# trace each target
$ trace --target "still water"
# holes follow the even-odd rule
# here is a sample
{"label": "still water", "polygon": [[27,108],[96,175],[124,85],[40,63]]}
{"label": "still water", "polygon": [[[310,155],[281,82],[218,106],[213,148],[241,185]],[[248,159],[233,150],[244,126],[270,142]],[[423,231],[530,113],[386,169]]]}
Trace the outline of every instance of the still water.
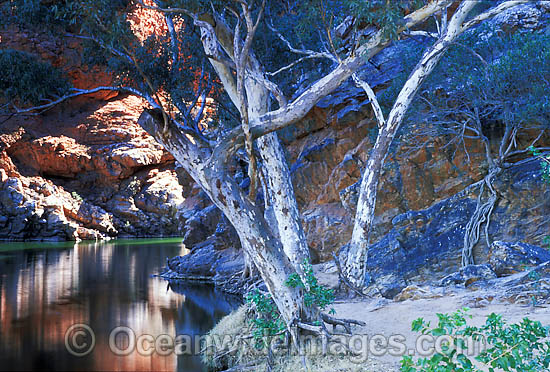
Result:
{"label": "still water", "polygon": [[[235,299],[227,298],[205,286],[168,286],[166,281],[151,275],[159,273],[168,257],[185,254],[186,250],[179,239],[137,240],[120,240],[103,243],[0,243],[0,370],[64,370],[143,371],[147,370],[192,372],[204,370],[198,355],[188,355],[195,351],[193,345],[177,353],[168,351],[168,355],[151,354],[149,337],[143,345],[146,352],[139,353],[136,349],[128,355],[115,355],[109,345],[109,338],[113,329],[121,326],[130,328],[136,336],[150,335],[154,338],[183,336],[188,344],[194,335],[205,334],[221,317],[239,305]],[[87,324],[95,335],[95,346],[87,356],[75,357],[67,351],[66,338],[80,347],[92,339],[88,334],[68,334],[67,330],[75,324]],[[115,338],[117,347],[128,352],[129,338],[123,332]]]}

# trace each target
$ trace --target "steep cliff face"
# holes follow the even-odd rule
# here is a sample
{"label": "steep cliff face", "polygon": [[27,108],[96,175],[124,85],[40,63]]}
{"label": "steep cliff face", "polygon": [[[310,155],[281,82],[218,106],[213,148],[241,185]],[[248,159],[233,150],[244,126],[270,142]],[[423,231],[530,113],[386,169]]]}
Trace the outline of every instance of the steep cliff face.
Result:
{"label": "steep cliff face", "polygon": [[[184,172],[178,169],[172,157],[135,123],[144,103],[134,98],[101,96],[68,104],[39,117],[13,119],[0,128],[0,239],[82,239],[124,236],[184,236],[188,248],[195,248],[186,262],[174,262],[183,272],[195,267],[210,267],[209,276],[220,274],[212,266],[226,268],[227,257],[237,254],[232,250],[225,255],[219,252],[222,247],[239,245],[226,223],[220,224],[220,214]],[[372,289],[392,295],[414,280],[437,279],[458,269],[464,229],[475,207],[478,190],[468,186],[482,179],[487,171],[484,149],[479,142],[466,143],[468,151],[450,152],[442,139],[425,138],[417,144],[402,144],[387,162],[382,175],[369,260]],[[358,182],[374,140],[375,129],[370,104],[361,89],[345,84],[341,89],[323,100],[298,124],[280,131],[279,136],[286,146],[297,199],[301,210],[304,226],[314,262],[326,261],[349,241],[354,219]],[[538,245],[550,229],[548,192],[539,181],[538,168],[532,163],[509,171],[500,178],[497,187],[500,197],[489,231],[491,239],[518,240]],[[402,68],[395,48],[390,48],[374,58],[372,66],[362,72],[373,86],[381,88]],[[51,46],[52,56],[39,52],[40,38],[26,36],[11,30],[10,43],[55,62],[68,60],[55,55],[64,54],[63,43]],[[488,249],[483,237],[474,252],[480,263],[487,259]],[[540,18],[540,8],[526,9],[537,20],[525,23],[529,26]],[[514,24],[514,17],[525,20],[514,13],[501,21]],[[74,82],[88,79],[83,88],[95,78],[78,75]],[[224,261],[216,266],[208,262]]]}
{"label": "steep cliff face", "polygon": [[180,234],[188,216],[200,200],[197,189],[187,181],[180,184],[172,156],[161,148],[136,122],[143,103],[131,96],[111,101],[91,101],[67,106],[38,117],[12,120],[3,127],[0,139],[0,173],[2,180],[0,187],[0,237],[4,239],[88,239],[122,236],[160,236]]}
{"label": "steep cliff face", "polygon": [[[305,229],[315,257],[321,261],[330,259],[330,253],[344,247],[351,237],[360,176],[375,140],[376,129],[369,102],[362,90],[350,84],[346,84],[335,93],[327,97],[297,126],[283,131],[280,136],[289,147],[289,160],[298,201],[301,207]],[[395,151],[386,161],[379,188],[375,221],[370,239],[372,244],[382,241],[395,227],[396,220],[407,212],[427,210],[440,203],[448,203],[450,210],[461,210],[460,220],[461,234],[452,237],[453,260],[447,262],[450,266],[457,265],[463,241],[464,228],[475,210],[478,187],[467,190],[469,207],[455,201],[454,196],[480,180],[487,174],[488,166],[483,142],[466,139],[463,147],[454,149],[448,146],[449,138],[439,137],[433,138],[420,134],[422,122],[403,128],[414,141],[402,141],[395,144]],[[548,218],[546,186],[540,182],[540,174],[535,163],[512,168],[497,180],[498,202],[493,221],[508,221],[498,228],[491,226],[490,231],[494,238],[521,239],[536,244],[541,244],[544,236],[550,231],[550,222]],[[492,21],[492,26],[506,32],[547,32],[550,9],[546,1],[521,5],[501,14]],[[374,58],[361,73],[375,90],[381,89],[401,71],[399,48],[410,40],[388,48]],[[427,250],[438,251],[437,243],[446,229],[446,224],[454,224],[442,215],[432,216],[440,225],[413,242],[402,238],[406,245],[426,243]],[[518,146],[527,146],[539,133],[527,131],[518,136]],[[475,253],[481,262],[486,258],[487,245],[481,238]],[[536,146],[544,146],[550,143],[550,134],[547,129]],[[487,133],[495,150],[502,135]],[[393,251],[386,244],[372,245],[375,252]],[[385,259],[373,260],[371,269],[382,264],[392,264],[381,252]],[[517,172],[514,181],[510,181],[510,172]],[[520,190],[533,190],[531,194],[516,192]],[[409,260],[414,253],[402,257]],[[504,232],[506,224],[512,230]],[[513,159],[518,162],[527,157]],[[425,262],[427,272],[432,271]]]}

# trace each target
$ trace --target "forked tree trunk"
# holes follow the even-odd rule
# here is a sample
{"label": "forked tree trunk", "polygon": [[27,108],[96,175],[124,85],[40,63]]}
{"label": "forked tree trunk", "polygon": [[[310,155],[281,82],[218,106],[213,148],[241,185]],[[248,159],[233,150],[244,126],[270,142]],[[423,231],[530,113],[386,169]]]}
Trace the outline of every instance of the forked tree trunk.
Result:
{"label": "forked tree trunk", "polygon": [[[303,230],[290,174],[282,146],[275,132],[259,137],[256,142],[261,160],[261,165],[266,176],[266,186],[268,194],[263,196],[269,199],[275,219],[276,225],[271,227],[273,234],[280,239],[284,252],[301,278],[305,283],[305,278],[302,267],[305,260],[309,260],[309,251],[305,234]],[[248,62],[249,70],[246,74],[244,87],[245,87],[248,113],[248,117],[251,122],[269,111],[270,91],[249,73],[258,76],[262,75],[261,66],[254,56],[250,54]],[[240,99],[236,91],[236,86],[232,72],[212,59],[212,65],[222,80],[231,100],[237,108],[241,107]],[[204,50],[213,55],[216,49],[213,34],[209,33],[207,28],[201,28]],[[230,56],[233,49],[231,45],[225,45],[223,40],[231,40],[227,38],[221,38],[221,45]],[[229,31],[224,31],[222,23],[217,23],[218,31],[222,34]]]}
{"label": "forked tree trunk", "polygon": [[256,266],[284,319],[289,327],[295,320],[308,320],[312,318],[312,313],[303,306],[303,296],[300,290],[288,287],[285,283],[290,274],[296,271],[284,252],[282,245],[273,235],[260,210],[250,202],[239,186],[226,171],[226,167],[219,163],[203,161],[211,155],[203,153],[201,149],[190,143],[188,139],[174,123],[170,123],[168,137],[161,134],[164,123],[146,111],[139,118],[139,124],[159,142],[166,150],[170,152],[209,196],[214,203],[225,215],[237,231],[243,248]]}

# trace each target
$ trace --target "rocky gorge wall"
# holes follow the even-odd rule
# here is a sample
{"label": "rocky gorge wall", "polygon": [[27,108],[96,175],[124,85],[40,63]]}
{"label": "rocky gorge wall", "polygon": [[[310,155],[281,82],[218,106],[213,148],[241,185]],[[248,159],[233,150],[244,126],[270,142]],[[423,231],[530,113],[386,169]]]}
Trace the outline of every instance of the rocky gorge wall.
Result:
{"label": "rocky gorge wall", "polygon": [[163,236],[180,234],[188,209],[196,207],[192,197],[198,192],[187,181],[180,185],[173,158],[135,123],[142,103],[131,96],[108,102],[91,102],[69,107],[21,122],[17,120],[2,128],[0,138],[0,174],[2,181],[0,188],[0,237],[4,239],[48,239],[63,240],[96,239],[121,236]]}
{"label": "rocky gorge wall", "polygon": [[[238,242],[228,223],[168,153],[136,124],[144,105],[141,100],[130,96],[113,96],[108,94],[67,103],[41,116],[12,118],[0,126],[0,239],[22,240],[35,239],[71,240],[134,236],[184,236],[184,242],[192,251],[186,262],[173,261],[174,269],[199,276],[212,276],[228,272],[243,261],[238,257]],[[457,270],[464,229],[475,207],[477,190],[467,187],[485,177],[487,169],[484,150],[480,143],[467,142],[468,150],[449,154],[442,139],[426,138],[426,145],[419,147],[405,143],[388,159],[383,171],[369,256],[370,280],[392,294],[415,280],[437,279]],[[322,100],[301,122],[278,133],[287,150],[289,165],[313,261],[325,262],[348,242],[351,234],[359,178],[374,141],[375,127],[370,105],[363,91],[346,83],[338,91]],[[549,189],[542,184],[538,168],[534,162],[507,171],[498,181],[499,200],[489,230],[491,239],[519,240],[538,245],[550,229]],[[1,46],[22,49],[65,69],[76,86],[89,87],[95,82],[105,83],[110,78],[99,71],[82,71],[74,51],[79,45],[11,29],[0,32]],[[402,69],[396,47],[381,52],[361,74],[377,89],[382,88]],[[514,13],[503,22],[523,22],[529,27],[540,27],[544,6],[534,4],[518,15]],[[480,264],[487,259],[488,248],[482,237],[474,252]]]}
{"label": "rocky gorge wall", "polygon": [[[479,187],[471,186],[484,178],[488,170],[485,150],[481,142],[465,140],[466,151],[449,149],[444,138],[424,138],[415,143],[402,142],[396,152],[387,159],[381,178],[368,262],[369,293],[391,298],[413,283],[437,283],[442,278],[460,269],[465,227],[476,209]],[[313,262],[330,261],[333,252],[339,252],[351,238],[360,177],[375,138],[375,126],[369,102],[362,90],[350,84],[345,84],[339,90],[324,99],[299,123],[278,132],[279,138],[285,144],[297,199]],[[544,247],[544,237],[550,233],[550,189],[541,179],[540,167],[536,160],[528,161],[528,155],[514,159],[519,164],[503,172],[493,184],[499,196],[488,228],[489,245],[485,238],[483,224],[480,239],[473,250],[476,264],[489,262],[492,241],[520,241]],[[227,272],[243,261],[232,251],[223,252],[215,249],[218,238],[214,233],[212,241],[204,242],[187,256],[170,260],[168,278],[197,277],[205,274],[216,282],[223,283],[228,279]],[[523,5],[499,16],[494,22],[507,31],[539,32],[548,28],[548,1]],[[402,69],[396,45],[378,54],[361,74],[376,90],[384,87]],[[525,146],[534,138],[530,132],[519,137],[519,144]],[[547,131],[537,146],[550,144],[550,135]],[[492,145],[497,147],[499,138],[493,138]],[[414,133],[417,128],[413,126],[409,131]]]}

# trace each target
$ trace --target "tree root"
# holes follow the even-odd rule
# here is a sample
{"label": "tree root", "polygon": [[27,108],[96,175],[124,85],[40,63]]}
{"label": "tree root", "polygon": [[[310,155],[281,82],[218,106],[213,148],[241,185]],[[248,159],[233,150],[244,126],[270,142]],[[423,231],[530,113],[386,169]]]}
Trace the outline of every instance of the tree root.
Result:
{"label": "tree root", "polygon": [[[495,177],[501,172],[501,168],[497,167],[493,167],[480,183],[480,189],[477,201],[476,209],[466,227],[464,237],[464,243],[462,253],[462,267],[476,263],[473,256],[473,248],[478,243],[480,236],[480,230],[483,223],[485,223],[485,236],[487,245],[490,246],[489,234],[488,232],[491,215],[498,199],[498,195],[492,184]],[[486,202],[481,202],[485,191],[485,186],[489,194]]]}
{"label": "tree root", "polygon": [[232,372],[249,371],[247,370],[253,371],[257,370],[260,361],[256,360],[258,361],[248,363],[240,364],[231,368],[227,369],[221,372]]}
{"label": "tree root", "polygon": [[[350,349],[349,345],[348,345],[340,339],[334,336],[343,335],[341,334],[330,333],[327,329],[323,323],[320,325],[314,325],[306,323],[301,322],[297,322],[296,325],[301,329],[306,330],[316,335],[321,338],[322,346],[322,353],[326,355],[328,348],[328,342],[330,341],[338,343],[346,352],[355,355],[359,355],[359,353],[354,351]],[[332,321],[340,322],[345,323],[350,320],[341,320],[333,318],[332,317]],[[356,324],[366,324],[359,321],[352,320],[350,321]],[[351,331],[350,329],[349,335],[351,335]]]}
{"label": "tree root", "polygon": [[351,334],[351,325],[353,324],[362,326],[366,326],[366,323],[361,321],[350,319],[342,319],[336,318],[324,313],[320,313],[321,317],[324,322],[333,326],[333,333],[338,325],[339,325],[344,327],[348,334]]}

